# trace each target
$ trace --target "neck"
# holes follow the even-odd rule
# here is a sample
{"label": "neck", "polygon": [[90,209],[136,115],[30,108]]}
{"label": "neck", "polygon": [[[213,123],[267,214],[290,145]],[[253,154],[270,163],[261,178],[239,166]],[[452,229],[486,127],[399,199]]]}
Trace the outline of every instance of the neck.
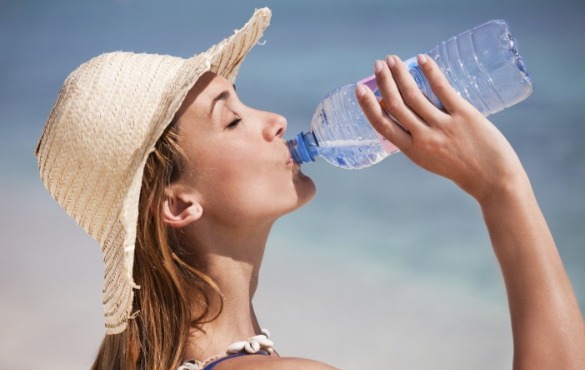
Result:
{"label": "neck", "polygon": [[208,225],[201,223],[190,230],[184,230],[187,239],[182,243],[193,247],[193,253],[186,258],[186,262],[199,268],[216,283],[222,296],[223,300],[216,294],[210,294],[212,298],[209,316],[214,317],[220,313],[215,320],[204,325],[201,331],[193,329],[185,355],[186,359],[192,358],[202,360],[226,351],[227,347],[234,342],[243,340],[260,333],[260,326],[256,318],[252,304],[252,300],[257,287],[260,268],[271,224],[260,227],[249,228],[238,230],[215,227],[213,231]]}

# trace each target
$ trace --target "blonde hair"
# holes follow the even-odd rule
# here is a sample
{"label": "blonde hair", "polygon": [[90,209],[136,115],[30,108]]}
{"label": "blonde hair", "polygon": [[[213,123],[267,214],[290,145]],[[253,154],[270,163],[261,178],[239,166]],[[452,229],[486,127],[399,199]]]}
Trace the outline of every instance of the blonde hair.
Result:
{"label": "blonde hair", "polygon": [[[191,328],[201,330],[202,324],[212,321],[221,313],[221,308],[215,315],[210,315],[211,293],[220,294],[218,288],[210,278],[200,271],[184,262],[180,257],[180,252],[172,231],[162,221],[162,208],[165,197],[165,187],[180,177],[183,164],[185,160],[183,152],[177,142],[176,126],[172,123],[157,143],[154,152],[150,154],[145,167],[142,183],[139,206],[139,215],[133,276],[140,289],[136,290],[132,309],[138,312],[134,319],[129,320],[127,329],[119,334],[105,336],[91,370],[132,369],[159,369],[164,370],[175,369],[180,366]],[[202,312],[193,317],[193,312]]]}

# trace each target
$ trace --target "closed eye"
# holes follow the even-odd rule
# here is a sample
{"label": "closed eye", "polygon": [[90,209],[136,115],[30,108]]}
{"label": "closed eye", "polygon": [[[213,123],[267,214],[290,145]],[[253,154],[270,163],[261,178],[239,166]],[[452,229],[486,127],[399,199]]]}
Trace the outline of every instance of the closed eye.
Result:
{"label": "closed eye", "polygon": [[233,129],[242,121],[241,118],[236,118],[226,126],[226,129]]}

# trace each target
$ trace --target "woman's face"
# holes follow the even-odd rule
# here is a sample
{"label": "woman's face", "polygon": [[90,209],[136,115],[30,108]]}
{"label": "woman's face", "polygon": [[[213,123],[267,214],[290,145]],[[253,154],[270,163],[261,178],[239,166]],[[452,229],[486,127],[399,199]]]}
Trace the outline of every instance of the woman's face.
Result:
{"label": "woman's face", "polygon": [[224,78],[209,72],[202,76],[188,94],[178,114],[177,125],[180,145],[186,153],[187,161],[179,182],[196,193],[203,210],[203,216],[227,225],[271,221],[307,203],[315,195],[315,187],[311,179],[301,173],[300,168],[292,159],[283,138],[287,124],[285,118],[279,115],[250,108],[239,100],[233,85]]}

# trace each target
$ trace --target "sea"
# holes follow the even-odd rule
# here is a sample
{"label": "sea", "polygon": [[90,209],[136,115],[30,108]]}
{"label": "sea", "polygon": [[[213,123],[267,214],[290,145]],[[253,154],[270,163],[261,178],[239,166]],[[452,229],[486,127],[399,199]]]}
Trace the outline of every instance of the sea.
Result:
{"label": "sea", "polygon": [[[394,53],[405,59],[431,48],[440,41],[492,19],[507,19],[534,83],[534,93],[526,100],[490,118],[514,146],[530,177],[540,205],[552,231],[582,310],[585,306],[585,26],[585,3],[580,0],[360,0],[263,0],[204,1],[200,0],[0,0],[0,328],[0,369],[89,369],[104,333],[101,300],[103,266],[98,245],[78,227],[51,198],[40,182],[34,154],[35,146],[63,81],[78,65],[104,52],[119,50],[165,54],[188,57],[207,49],[243,25],[256,8],[267,6],[274,11],[270,28],[242,65],[236,84],[239,97],[249,106],[283,114],[288,120],[287,139],[307,130],[316,105],[330,90],[373,74],[373,61]],[[400,152],[365,170],[343,170],[318,159],[302,167],[317,185],[317,196],[309,205],[277,221],[267,245],[255,306],[261,325],[269,329],[280,355],[313,358],[343,369],[466,369],[487,370],[512,368],[512,341],[506,293],[478,205],[454,184],[416,167]]]}

